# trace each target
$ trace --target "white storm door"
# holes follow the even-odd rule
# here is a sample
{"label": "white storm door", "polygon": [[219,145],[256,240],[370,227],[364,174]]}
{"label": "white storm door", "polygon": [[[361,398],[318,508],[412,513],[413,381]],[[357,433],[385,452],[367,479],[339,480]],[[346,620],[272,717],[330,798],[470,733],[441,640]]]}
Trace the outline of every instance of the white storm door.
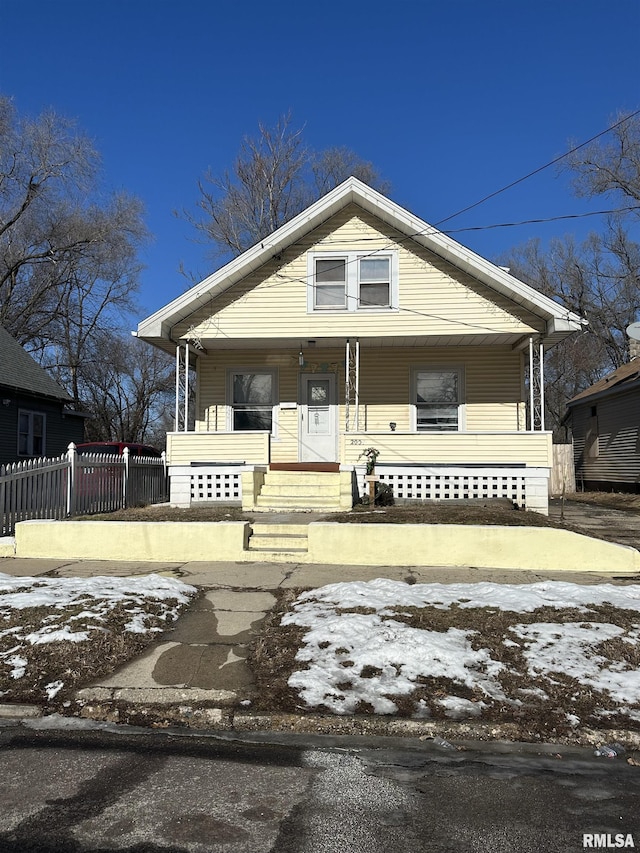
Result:
{"label": "white storm door", "polygon": [[336,462],[337,458],[337,422],[336,379],[335,374],[301,374],[301,397],[299,430],[300,440],[300,461]]}

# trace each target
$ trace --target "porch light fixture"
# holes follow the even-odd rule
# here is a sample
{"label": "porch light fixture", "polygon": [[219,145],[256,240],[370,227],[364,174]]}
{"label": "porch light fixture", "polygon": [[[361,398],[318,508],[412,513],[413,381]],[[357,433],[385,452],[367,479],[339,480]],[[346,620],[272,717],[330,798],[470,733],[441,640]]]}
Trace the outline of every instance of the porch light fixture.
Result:
{"label": "porch light fixture", "polygon": [[299,366],[302,367],[304,366],[304,358],[303,351],[301,350],[299,351],[298,360]]}
{"label": "porch light fixture", "polygon": [[395,431],[396,429],[397,423],[392,421],[389,424],[391,431]]}

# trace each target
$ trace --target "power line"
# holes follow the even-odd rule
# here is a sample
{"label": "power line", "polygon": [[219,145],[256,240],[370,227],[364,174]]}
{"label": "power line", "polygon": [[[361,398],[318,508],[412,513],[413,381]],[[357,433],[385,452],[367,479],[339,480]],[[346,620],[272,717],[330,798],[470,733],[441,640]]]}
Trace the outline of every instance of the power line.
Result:
{"label": "power line", "polygon": [[[413,234],[403,236],[393,243],[374,250],[347,262],[358,262],[363,258],[370,257],[393,248],[413,238],[438,233],[449,234],[517,226],[527,224],[534,224],[580,218],[596,215],[604,215],[640,209],[639,206],[603,211],[567,215],[509,223],[499,223],[486,226],[479,226],[443,231],[436,227],[476,207],[532,177],[550,167],[632,119],[640,114],[639,109],[621,119],[590,138],[550,161],[503,187],[489,194],[473,204]],[[313,274],[302,277],[291,277],[275,273],[280,280],[270,285],[266,285],[264,289],[280,286],[286,282],[299,282],[307,287],[312,286]],[[413,309],[399,308],[398,310],[446,322],[453,322],[446,318]],[[488,331],[498,331],[466,323],[459,324],[481,329]],[[332,243],[328,241],[321,245],[338,245],[339,241]],[[380,238],[362,238],[363,242]]]}
{"label": "power line", "polygon": [[524,176],[493,192],[478,201],[435,223],[437,226],[477,207],[490,199],[523,182],[533,176],[554,165],[587,145],[591,143],[640,114],[640,109],[623,118],[587,140],[572,148],[568,151],[530,172]]}
{"label": "power line", "polygon": [[[449,235],[463,232],[489,230],[497,228],[517,227],[522,225],[550,223],[558,221],[578,219],[588,217],[623,213],[640,210],[640,205],[627,207],[547,217],[524,220],[514,222],[496,223],[479,226],[472,226],[456,229],[439,230],[432,232]],[[323,247],[328,245],[336,246],[353,244],[353,240],[340,240],[324,239],[321,244]],[[429,232],[423,230],[410,235],[405,235],[400,242],[413,237],[422,236],[429,236]],[[358,243],[378,242],[381,237],[364,237],[359,239]],[[384,251],[380,249],[375,251]]]}
{"label": "power line", "polygon": [[524,220],[516,222],[500,223],[482,226],[472,226],[463,228],[444,231],[441,233],[450,234],[460,233],[470,231],[479,231],[497,228],[515,227],[523,225],[536,224],[541,224],[558,221],[578,219],[593,216],[614,214],[640,210],[640,205],[607,210],[587,212],[576,214],[559,215],[553,217]]}

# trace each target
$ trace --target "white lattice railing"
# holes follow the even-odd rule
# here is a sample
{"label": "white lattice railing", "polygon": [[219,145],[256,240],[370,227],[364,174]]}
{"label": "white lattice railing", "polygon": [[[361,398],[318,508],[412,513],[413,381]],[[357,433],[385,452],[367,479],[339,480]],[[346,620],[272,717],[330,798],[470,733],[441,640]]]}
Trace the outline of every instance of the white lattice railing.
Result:
{"label": "white lattice railing", "polygon": [[170,466],[169,472],[170,478],[170,499],[171,503],[182,506],[188,506],[193,503],[204,502],[215,502],[240,503],[242,499],[242,485],[241,474],[244,466],[236,465],[194,465],[192,466]]}
{"label": "white lattice railing", "polygon": [[242,497],[241,475],[239,471],[222,471],[207,469],[201,473],[202,469],[195,468],[191,475],[190,492],[191,501],[195,502],[204,501],[240,501]]}
{"label": "white lattice railing", "polygon": [[[527,480],[532,474],[526,467],[493,467],[480,468],[473,466],[464,467],[442,466],[392,466],[378,465],[375,469],[381,483],[388,484],[393,490],[394,498],[398,500],[456,500],[506,498],[521,507],[526,507]],[[358,470],[358,484],[361,495],[365,495],[368,489],[363,470]]]}

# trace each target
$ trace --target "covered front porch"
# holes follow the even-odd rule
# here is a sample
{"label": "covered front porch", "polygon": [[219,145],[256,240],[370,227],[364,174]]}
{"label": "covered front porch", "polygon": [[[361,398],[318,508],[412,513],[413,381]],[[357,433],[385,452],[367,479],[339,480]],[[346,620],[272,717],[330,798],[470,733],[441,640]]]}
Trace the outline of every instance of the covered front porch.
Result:
{"label": "covered front porch", "polygon": [[[333,463],[342,474],[342,495],[350,478],[353,500],[366,493],[364,453],[368,447],[378,450],[376,476],[392,488],[396,500],[434,500],[506,497],[519,506],[547,512],[548,477],[552,462],[551,433],[544,430],[543,350],[541,341],[530,337],[468,335],[436,339],[357,339],[313,341],[254,341],[252,347],[198,349],[190,342],[180,344],[177,351],[176,429],[168,435],[167,453],[172,485],[172,502],[183,504],[211,500],[232,501],[252,509],[273,463]],[[195,379],[195,394],[189,390]]]}
{"label": "covered front porch", "polygon": [[[507,498],[520,507],[546,513],[548,509],[548,481],[551,464],[552,444],[550,432],[481,432],[451,433],[443,435],[361,431],[343,434],[340,439],[340,462],[336,465],[341,483],[342,501],[338,507],[344,509],[344,495],[349,493],[355,500],[367,493],[366,468],[362,453],[367,447],[374,447],[380,452],[375,472],[381,481],[391,486],[396,500],[446,500]],[[247,510],[254,509],[272,465],[271,434],[267,431],[246,432],[186,432],[168,434],[168,453],[172,502],[184,506],[199,502],[216,501],[241,504]],[[301,466],[312,472],[315,463]],[[310,498],[318,487],[309,486]],[[301,470],[298,476],[302,485],[305,476]]]}

